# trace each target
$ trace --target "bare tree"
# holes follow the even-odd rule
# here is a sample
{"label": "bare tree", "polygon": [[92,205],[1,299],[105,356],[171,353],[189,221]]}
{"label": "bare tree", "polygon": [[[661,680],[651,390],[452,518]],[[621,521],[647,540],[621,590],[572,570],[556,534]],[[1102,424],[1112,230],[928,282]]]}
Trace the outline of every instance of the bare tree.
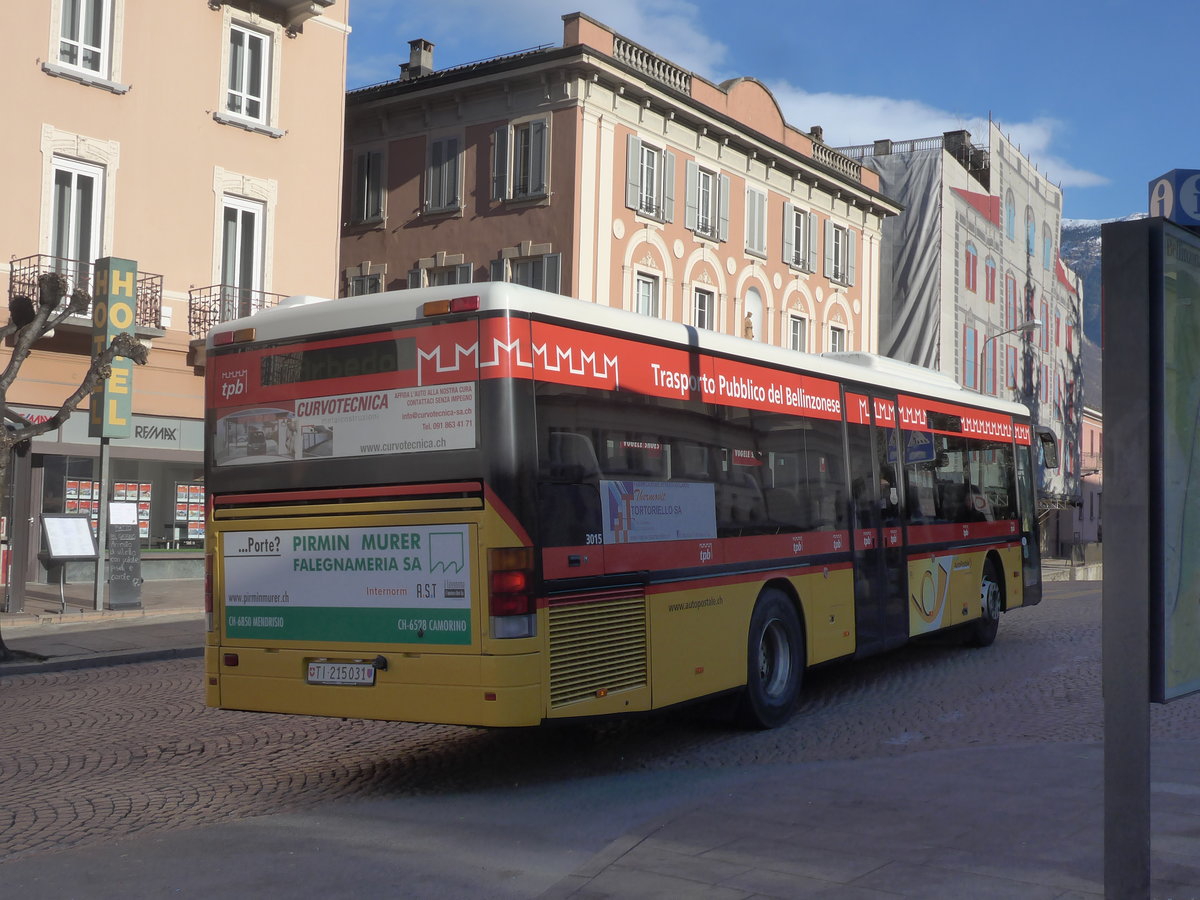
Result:
{"label": "bare tree", "polygon": [[[128,332],[118,334],[107,347],[94,357],[82,381],[76,389],[47,420],[34,423],[11,407],[8,401],[8,391],[17,379],[20,369],[36,343],[69,316],[86,314],[93,298],[83,289],[76,289],[65,304],[67,281],[60,273],[47,273],[39,276],[37,300],[22,295],[14,296],[9,303],[10,320],[0,331],[0,340],[14,339],[12,353],[0,376],[0,407],[4,420],[0,435],[0,498],[6,496],[13,450],[27,450],[32,438],[60,427],[99,384],[111,375],[113,359],[124,356],[140,366],[146,363],[149,350]],[[13,654],[0,636],[0,661],[13,658]]]}

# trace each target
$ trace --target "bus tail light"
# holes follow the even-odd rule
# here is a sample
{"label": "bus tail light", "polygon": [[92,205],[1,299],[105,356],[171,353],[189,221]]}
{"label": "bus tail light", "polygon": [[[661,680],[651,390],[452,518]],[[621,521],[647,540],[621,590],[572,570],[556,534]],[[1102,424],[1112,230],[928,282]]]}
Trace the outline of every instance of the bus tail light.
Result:
{"label": "bus tail light", "polygon": [[204,607],[206,623],[206,630],[210,632],[214,631],[213,582],[213,553],[205,553]]}
{"label": "bus tail light", "polygon": [[526,548],[503,548],[489,551],[488,596],[490,627],[492,636],[496,638],[516,638],[533,636],[536,632],[536,599],[532,591],[533,585],[532,549]]}
{"label": "bus tail light", "polygon": [[422,307],[422,312],[425,317],[447,314],[478,311],[480,307],[480,297],[476,295],[443,300],[426,302]]}

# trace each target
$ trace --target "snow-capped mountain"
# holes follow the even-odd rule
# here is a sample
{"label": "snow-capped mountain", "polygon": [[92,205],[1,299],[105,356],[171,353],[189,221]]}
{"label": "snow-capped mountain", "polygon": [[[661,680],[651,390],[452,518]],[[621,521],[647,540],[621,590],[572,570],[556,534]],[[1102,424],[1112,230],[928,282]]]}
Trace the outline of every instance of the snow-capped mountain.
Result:
{"label": "snow-capped mountain", "polygon": [[1083,281],[1084,285],[1083,310],[1083,325],[1085,336],[1098,346],[1101,342],[1101,226],[1106,221],[1121,221],[1144,218],[1146,214],[1134,214],[1121,220],[1083,220],[1063,219],[1061,226],[1060,256]]}

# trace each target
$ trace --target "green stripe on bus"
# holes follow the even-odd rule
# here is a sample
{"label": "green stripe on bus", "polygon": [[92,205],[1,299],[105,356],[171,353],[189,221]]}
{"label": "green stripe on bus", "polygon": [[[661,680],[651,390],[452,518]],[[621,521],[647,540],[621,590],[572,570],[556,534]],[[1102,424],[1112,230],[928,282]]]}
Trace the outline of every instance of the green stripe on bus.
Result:
{"label": "green stripe on bus", "polygon": [[241,639],[328,641],[366,643],[406,643],[467,645],[471,642],[470,610],[301,607],[292,608],[240,606],[226,609],[225,628],[227,637]]}

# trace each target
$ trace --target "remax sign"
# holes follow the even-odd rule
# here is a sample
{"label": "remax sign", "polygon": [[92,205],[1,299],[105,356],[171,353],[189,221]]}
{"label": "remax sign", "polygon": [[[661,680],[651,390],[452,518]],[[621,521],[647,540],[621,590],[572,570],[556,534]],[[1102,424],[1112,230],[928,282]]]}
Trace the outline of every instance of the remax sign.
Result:
{"label": "remax sign", "polygon": [[1200,226],[1200,170],[1175,169],[1149,182],[1149,205],[1148,212],[1151,217],[1160,217],[1184,226]]}

